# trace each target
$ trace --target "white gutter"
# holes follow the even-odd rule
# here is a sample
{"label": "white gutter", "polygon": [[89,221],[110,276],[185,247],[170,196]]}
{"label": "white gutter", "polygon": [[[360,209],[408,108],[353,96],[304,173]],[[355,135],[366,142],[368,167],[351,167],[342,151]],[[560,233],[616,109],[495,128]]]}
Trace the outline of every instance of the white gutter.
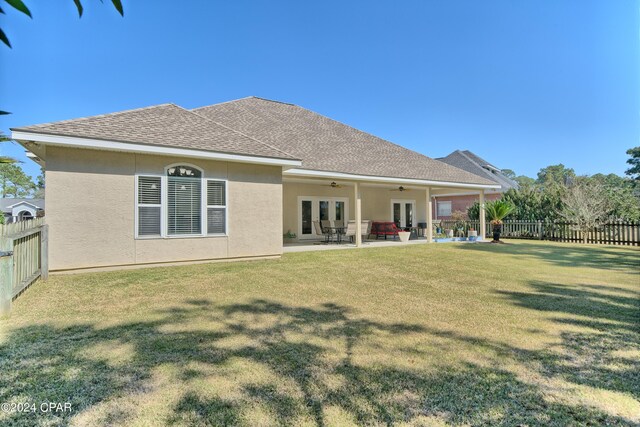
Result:
{"label": "white gutter", "polygon": [[334,179],[352,181],[361,181],[385,183],[402,184],[420,185],[438,187],[447,187],[483,189],[496,189],[501,187],[497,184],[493,185],[489,184],[473,184],[450,182],[437,181],[417,179],[401,178],[352,174],[337,172],[320,171],[305,169],[293,168],[283,172],[284,177],[300,177],[317,178]]}
{"label": "white gutter", "polygon": [[189,149],[170,147],[164,147],[144,144],[128,143],[113,141],[43,134],[20,131],[12,131],[12,139],[16,140],[20,142],[33,141],[46,145],[83,148],[149,154],[218,160],[226,161],[280,166],[289,167],[302,166],[301,160],[293,160],[256,156],[224,153],[193,149]]}

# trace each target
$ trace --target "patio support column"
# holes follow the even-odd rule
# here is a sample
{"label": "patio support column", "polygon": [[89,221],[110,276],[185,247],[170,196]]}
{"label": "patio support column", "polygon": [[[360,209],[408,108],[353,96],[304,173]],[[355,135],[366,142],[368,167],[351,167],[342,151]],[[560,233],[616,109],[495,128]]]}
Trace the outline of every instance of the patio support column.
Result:
{"label": "patio support column", "polygon": [[361,198],[359,186],[359,182],[354,182],[354,190],[355,212],[356,230],[355,241],[356,247],[360,247],[362,244],[362,226],[361,203]]}
{"label": "patio support column", "polygon": [[433,242],[433,222],[432,218],[433,214],[433,205],[430,188],[431,187],[427,187],[425,197],[426,195],[426,219],[427,225],[426,236],[428,244]]}
{"label": "patio support column", "polygon": [[486,226],[485,207],[485,203],[484,190],[482,189],[479,194],[479,218],[480,224],[479,231],[481,239],[485,240],[486,232]]}

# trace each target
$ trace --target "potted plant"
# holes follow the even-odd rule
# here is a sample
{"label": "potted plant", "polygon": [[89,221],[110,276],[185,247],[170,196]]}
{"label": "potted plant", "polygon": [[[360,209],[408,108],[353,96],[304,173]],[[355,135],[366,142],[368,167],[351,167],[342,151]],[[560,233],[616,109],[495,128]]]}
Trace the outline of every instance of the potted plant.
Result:
{"label": "potted plant", "polygon": [[515,210],[515,206],[509,202],[501,200],[498,200],[486,203],[485,210],[488,218],[492,226],[493,238],[492,243],[504,243],[500,241],[500,236],[502,229],[503,219]]}
{"label": "potted plant", "polygon": [[405,243],[409,241],[410,235],[411,234],[410,231],[398,231],[398,236],[401,242]]}
{"label": "potted plant", "polygon": [[283,234],[283,238],[285,243],[290,243],[294,241],[297,237],[296,233],[291,232],[291,230],[288,230],[287,232]]}

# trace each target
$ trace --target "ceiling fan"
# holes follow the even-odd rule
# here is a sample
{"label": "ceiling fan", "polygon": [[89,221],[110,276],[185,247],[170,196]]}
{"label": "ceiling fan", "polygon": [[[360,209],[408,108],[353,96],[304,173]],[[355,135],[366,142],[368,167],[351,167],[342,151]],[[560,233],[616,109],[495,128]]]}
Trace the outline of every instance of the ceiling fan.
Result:
{"label": "ceiling fan", "polygon": [[344,187],[340,184],[335,183],[337,182],[332,182],[329,184],[324,185],[327,186],[334,188],[340,188]]}
{"label": "ceiling fan", "polygon": [[411,191],[411,189],[401,186],[400,186],[396,189],[392,189],[388,191],[398,191],[402,192],[407,191]]}

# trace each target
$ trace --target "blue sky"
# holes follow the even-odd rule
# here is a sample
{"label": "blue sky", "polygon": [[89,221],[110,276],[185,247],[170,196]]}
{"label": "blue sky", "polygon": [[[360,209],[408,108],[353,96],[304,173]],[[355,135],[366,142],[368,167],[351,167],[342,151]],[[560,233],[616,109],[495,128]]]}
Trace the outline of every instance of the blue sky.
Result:
{"label": "blue sky", "polygon": [[[213,1],[123,0],[126,15],[122,19],[108,1],[84,0],[85,15],[79,20],[72,0],[25,1],[33,12],[33,20],[3,5],[7,15],[0,15],[0,24],[12,41],[13,50],[0,46],[0,109],[14,113],[0,118],[0,129],[7,133],[9,127],[73,118],[169,102],[190,108],[253,95],[294,103],[433,157],[443,156],[456,149],[469,149],[500,167],[533,177],[541,167],[561,162],[581,173],[624,173],[627,149],[640,144],[640,2],[633,0],[569,1],[338,1]],[[1,152],[24,159],[20,146],[1,145]],[[27,160],[24,167],[32,174],[39,172],[36,165]]]}

